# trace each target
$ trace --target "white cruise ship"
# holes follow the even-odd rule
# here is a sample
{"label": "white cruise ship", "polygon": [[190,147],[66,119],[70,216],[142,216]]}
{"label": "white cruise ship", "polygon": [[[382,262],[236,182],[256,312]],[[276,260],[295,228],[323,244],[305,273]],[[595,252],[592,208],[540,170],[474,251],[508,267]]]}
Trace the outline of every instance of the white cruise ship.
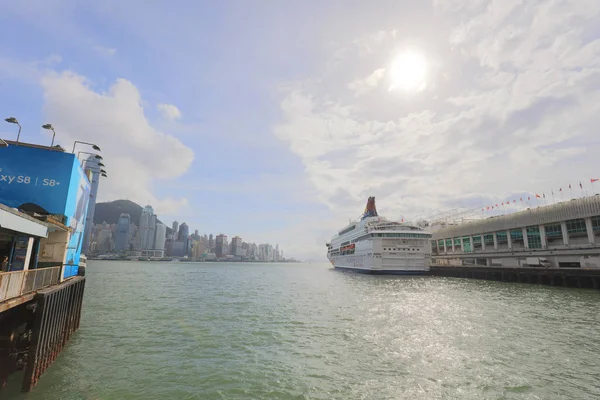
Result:
{"label": "white cruise ship", "polygon": [[328,258],[335,268],[350,270],[363,273],[384,274],[423,274],[430,270],[431,240],[431,234],[418,227],[390,221],[383,217],[378,216],[375,205],[375,197],[369,197],[366,209],[360,221],[352,222],[333,237],[328,245]]}

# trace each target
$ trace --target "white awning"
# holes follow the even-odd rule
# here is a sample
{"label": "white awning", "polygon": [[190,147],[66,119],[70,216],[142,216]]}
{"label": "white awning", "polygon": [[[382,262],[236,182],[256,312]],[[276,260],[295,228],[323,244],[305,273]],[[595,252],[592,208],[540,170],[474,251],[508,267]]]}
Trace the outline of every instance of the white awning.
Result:
{"label": "white awning", "polygon": [[0,205],[0,229],[4,229],[14,231],[29,236],[44,237],[48,237],[48,227],[40,221],[16,210],[1,204]]}

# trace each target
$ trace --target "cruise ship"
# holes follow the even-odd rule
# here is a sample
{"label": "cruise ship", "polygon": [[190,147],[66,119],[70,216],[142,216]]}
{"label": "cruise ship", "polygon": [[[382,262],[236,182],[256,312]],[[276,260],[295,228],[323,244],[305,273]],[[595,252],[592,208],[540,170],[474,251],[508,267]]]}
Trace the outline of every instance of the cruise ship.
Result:
{"label": "cruise ship", "polygon": [[336,234],[327,245],[328,251],[328,258],[335,268],[355,271],[363,273],[380,274],[423,274],[429,271],[431,251],[431,234],[418,227],[407,224],[390,221],[378,215],[375,204],[375,197],[369,197],[365,211],[360,220],[352,222]]}

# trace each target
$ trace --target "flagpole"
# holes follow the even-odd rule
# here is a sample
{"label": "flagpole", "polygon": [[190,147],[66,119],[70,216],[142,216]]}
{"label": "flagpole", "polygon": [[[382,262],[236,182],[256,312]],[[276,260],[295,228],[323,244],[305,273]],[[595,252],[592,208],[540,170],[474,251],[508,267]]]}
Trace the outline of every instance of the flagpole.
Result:
{"label": "flagpole", "polygon": [[582,196],[583,198],[584,196],[583,188],[581,182],[580,183],[580,188]]}
{"label": "flagpole", "polygon": [[572,188],[570,184],[569,183],[570,198],[571,199],[573,199],[572,190]]}
{"label": "flagpole", "polygon": [[555,202],[555,195],[553,191],[553,190],[552,188],[552,193],[553,205]]}
{"label": "flagpole", "polygon": [[564,200],[564,196],[563,195],[562,188],[560,192],[561,194],[561,202],[565,201]]}

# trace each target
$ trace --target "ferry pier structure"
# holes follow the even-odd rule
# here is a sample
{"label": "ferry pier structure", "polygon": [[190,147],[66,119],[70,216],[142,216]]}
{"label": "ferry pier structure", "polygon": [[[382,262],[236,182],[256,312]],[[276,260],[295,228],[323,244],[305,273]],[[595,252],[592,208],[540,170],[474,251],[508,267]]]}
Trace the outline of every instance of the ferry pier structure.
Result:
{"label": "ferry pier structure", "polygon": [[8,378],[13,374],[23,374],[20,391],[29,392],[53,362],[79,327],[85,283],[85,258],[81,253],[83,235],[90,193],[91,172],[74,153],[67,153],[62,148],[2,140],[0,146],[0,396],[6,391],[13,393],[12,383],[16,380]]}
{"label": "ferry pier structure", "polygon": [[436,275],[537,283],[553,285],[596,288],[600,288],[600,194],[530,209],[510,214],[491,217],[456,225],[448,225],[433,230],[431,274]]}

